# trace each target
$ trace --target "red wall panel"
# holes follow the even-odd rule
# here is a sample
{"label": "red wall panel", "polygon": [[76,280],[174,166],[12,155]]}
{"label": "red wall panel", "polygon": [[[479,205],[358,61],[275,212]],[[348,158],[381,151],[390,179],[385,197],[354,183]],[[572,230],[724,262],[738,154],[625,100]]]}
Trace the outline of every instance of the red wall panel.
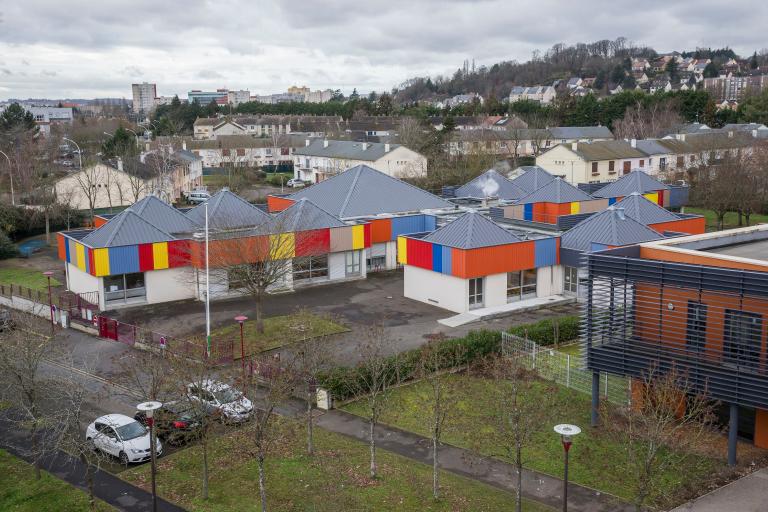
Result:
{"label": "red wall panel", "polygon": [[190,264],[190,240],[179,240],[177,241],[172,241],[168,242],[168,260],[169,268],[174,268],[186,266]]}
{"label": "red wall panel", "polygon": [[432,244],[421,240],[407,238],[407,258],[408,264],[422,268],[432,270]]}
{"label": "red wall panel", "polygon": [[320,255],[330,252],[330,229],[324,229],[295,232],[295,255],[298,257],[303,256]]}
{"label": "red wall panel", "polygon": [[147,244],[140,244],[138,248],[139,258],[139,270],[142,272],[149,271],[154,269],[153,246],[150,242]]}
{"label": "red wall panel", "polygon": [[364,226],[364,247],[366,248],[370,248],[372,243],[372,232],[370,223],[366,223]]}
{"label": "red wall panel", "polygon": [[96,275],[94,259],[94,252],[91,248],[86,248],[87,255],[88,261],[88,270],[90,274],[95,276]]}

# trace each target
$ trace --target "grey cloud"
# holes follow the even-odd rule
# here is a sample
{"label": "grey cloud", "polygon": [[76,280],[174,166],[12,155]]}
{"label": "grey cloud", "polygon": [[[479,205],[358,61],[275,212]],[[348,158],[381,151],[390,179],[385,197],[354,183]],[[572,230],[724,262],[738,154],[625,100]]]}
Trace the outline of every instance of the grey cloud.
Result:
{"label": "grey cloud", "polygon": [[9,69],[3,68],[1,69],[0,70],[0,74],[7,76],[9,76],[13,74]]}
{"label": "grey cloud", "polygon": [[197,76],[204,79],[217,79],[224,78],[222,74],[214,70],[208,69],[204,70],[202,70],[197,73]]}

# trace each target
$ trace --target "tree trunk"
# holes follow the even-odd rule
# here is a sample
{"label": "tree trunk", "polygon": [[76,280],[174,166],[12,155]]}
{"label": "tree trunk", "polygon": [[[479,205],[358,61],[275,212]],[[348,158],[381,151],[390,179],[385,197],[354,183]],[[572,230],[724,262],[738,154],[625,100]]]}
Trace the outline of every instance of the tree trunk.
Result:
{"label": "tree trunk", "polygon": [[438,448],[438,444],[437,433],[436,431],[434,436],[433,434],[432,444],[433,456],[433,498],[438,500],[439,496],[439,471]]}
{"label": "tree trunk", "polygon": [[257,458],[258,462],[259,481],[259,485],[261,504],[261,512],[267,512],[267,498],[265,484],[264,459],[264,455],[260,452]]}
{"label": "tree trunk", "polygon": [[722,213],[717,213],[717,230],[719,231],[723,229],[724,215],[726,214]]}
{"label": "tree trunk", "polygon": [[738,210],[738,227],[742,227],[743,223],[743,214],[742,210]]}
{"label": "tree trunk", "polygon": [[516,496],[516,512],[522,512],[522,473],[523,469],[522,465],[521,448],[520,442],[516,446],[515,464],[517,471]]}
{"label": "tree trunk", "polygon": [[49,208],[45,208],[45,227],[46,241],[46,245],[50,245],[50,212]]}
{"label": "tree trunk", "polygon": [[209,476],[208,473],[208,448],[207,437],[208,433],[204,431],[202,442],[203,459],[202,492],[202,496],[203,500],[207,500],[208,498]]}
{"label": "tree trunk", "polygon": [[263,295],[264,291],[259,291],[256,295],[255,300],[256,304],[256,327],[258,333],[264,333],[264,326],[262,309]]}
{"label": "tree trunk", "polygon": [[313,439],[313,427],[312,404],[312,393],[308,391],[307,394],[307,449],[308,455],[312,456],[314,454]]}
{"label": "tree trunk", "polygon": [[747,227],[750,226],[750,219],[751,213],[746,213],[744,214],[745,218],[745,223]]}
{"label": "tree trunk", "polygon": [[375,436],[375,423],[372,419],[369,423],[370,429],[369,435],[370,455],[370,478],[376,478],[376,455]]}
{"label": "tree trunk", "polygon": [[42,476],[41,471],[41,461],[42,455],[39,451],[39,446],[37,436],[37,421],[33,419],[32,426],[30,436],[32,454],[34,458],[34,464],[35,476],[36,480],[41,480]]}

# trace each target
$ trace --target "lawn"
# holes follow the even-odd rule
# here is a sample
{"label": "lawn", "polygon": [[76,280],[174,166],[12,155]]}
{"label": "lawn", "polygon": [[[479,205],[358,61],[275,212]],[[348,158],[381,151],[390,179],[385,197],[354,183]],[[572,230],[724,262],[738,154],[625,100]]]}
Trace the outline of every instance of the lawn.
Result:
{"label": "lawn", "polygon": [[[27,512],[82,511],[88,510],[88,499],[86,493],[55,477],[44,471],[41,480],[36,480],[32,466],[1,449],[0,452],[0,474],[2,474],[2,483],[0,483],[0,511]],[[105,512],[115,510],[104,502],[98,501],[96,510]]]}
{"label": "lawn", "polygon": [[[288,315],[271,317],[264,319],[264,333],[258,333],[255,320],[247,320],[244,324],[244,342],[246,355],[252,354],[277,348],[306,339],[335,334],[348,331],[346,327],[326,317],[304,312]],[[230,338],[234,340],[235,354],[236,359],[240,357],[240,326],[234,321],[230,324],[211,331],[212,338]]]}
{"label": "lawn", "polygon": [[[574,482],[627,499],[631,498],[627,485],[629,469],[623,461],[622,444],[612,441],[599,430],[590,428],[590,399],[588,395],[545,381],[537,381],[534,386],[534,394],[527,398],[546,405],[548,397],[551,401],[549,418],[539,428],[534,441],[523,450],[524,466],[552,475],[560,475],[562,471],[562,447],[559,439],[552,431],[553,426],[560,423],[572,423],[582,427],[583,433],[576,438],[570,452],[570,477]],[[445,377],[453,380],[451,388],[457,390],[447,400],[455,406],[448,419],[444,438],[445,442],[493,456],[500,456],[500,450],[492,436],[496,428],[496,421],[486,407],[482,406],[482,397],[489,396],[490,386],[498,386],[498,381],[462,374]],[[428,437],[428,420],[424,413],[429,407],[425,397],[429,395],[422,382],[394,389],[384,411],[381,421]],[[667,490],[695,487],[705,479],[719,462],[714,460],[697,458],[702,464],[692,464],[685,473],[669,472],[662,477]],[[347,411],[357,414],[364,414],[364,404],[357,402],[344,406]]]}
{"label": "lawn", "polygon": [[[305,436],[301,423],[281,418],[274,424],[282,436],[274,454],[266,458],[266,480],[268,501],[270,510],[330,512],[374,510],[378,512],[395,511],[449,511],[462,510],[485,511],[512,510],[514,501],[511,494],[453,474],[443,473],[441,477],[443,497],[435,502],[431,496],[431,467],[381,450],[378,455],[380,477],[372,481],[368,476],[368,445],[318,428],[315,432],[316,453],[313,459],[305,455]],[[243,429],[214,440],[211,450],[209,500],[203,501],[200,496],[201,454],[197,445],[160,459],[158,486],[160,495],[192,511],[238,511],[259,509],[258,471],[255,459],[247,455],[243,448],[245,444]],[[121,472],[120,477],[145,488],[149,486],[149,467],[145,465]],[[535,502],[525,501],[524,511],[543,512],[551,509]]]}
{"label": "lawn", "polygon": [[[685,213],[704,215],[706,222],[707,230],[714,231],[717,227],[717,219],[715,213],[711,210],[695,207],[685,207]],[[735,212],[728,212],[724,218],[724,229],[733,228],[738,227],[738,214]],[[768,215],[756,214],[752,214],[750,217],[750,225],[753,225],[761,223],[768,223]]]}
{"label": "lawn", "polygon": [[[39,271],[27,268],[11,267],[0,267],[0,284],[11,284],[24,286],[36,290],[47,290],[47,278]],[[57,279],[51,277],[51,282],[52,286],[57,286],[61,284]]]}

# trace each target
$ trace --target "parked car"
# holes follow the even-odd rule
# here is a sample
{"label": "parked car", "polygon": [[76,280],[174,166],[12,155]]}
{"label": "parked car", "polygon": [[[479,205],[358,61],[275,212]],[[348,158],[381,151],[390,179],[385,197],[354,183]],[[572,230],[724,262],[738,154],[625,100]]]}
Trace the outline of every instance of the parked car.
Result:
{"label": "parked car", "polygon": [[209,200],[211,196],[207,191],[201,191],[192,191],[187,194],[187,200],[192,203],[196,203],[198,204],[203,203]]}
{"label": "parked car", "polygon": [[[149,431],[140,423],[131,417],[121,414],[108,414],[98,418],[86,428],[86,441],[92,443],[93,448],[118,458],[123,465],[147,461],[151,458]],[[156,444],[156,455],[160,456],[162,452],[162,444],[158,438]]]}
{"label": "parked car", "polygon": [[307,184],[302,180],[298,179],[293,178],[295,179],[291,179],[285,184],[289,187],[297,188],[302,187],[303,187]]}
{"label": "parked car", "polygon": [[210,380],[205,380],[199,388],[197,384],[189,384],[187,387],[187,392],[190,399],[202,402],[205,406],[208,413],[214,415],[219,415],[224,422],[240,422],[247,421],[251,417],[253,410],[253,403],[240,392],[227,384],[218,381]]}
{"label": "parked car", "polygon": [[[158,436],[173,446],[178,446],[198,437],[202,421],[201,414],[189,403],[182,400],[163,403],[162,407],[154,413],[155,427]],[[138,411],[134,416],[135,420],[146,426],[147,422],[146,413],[143,411]]]}

